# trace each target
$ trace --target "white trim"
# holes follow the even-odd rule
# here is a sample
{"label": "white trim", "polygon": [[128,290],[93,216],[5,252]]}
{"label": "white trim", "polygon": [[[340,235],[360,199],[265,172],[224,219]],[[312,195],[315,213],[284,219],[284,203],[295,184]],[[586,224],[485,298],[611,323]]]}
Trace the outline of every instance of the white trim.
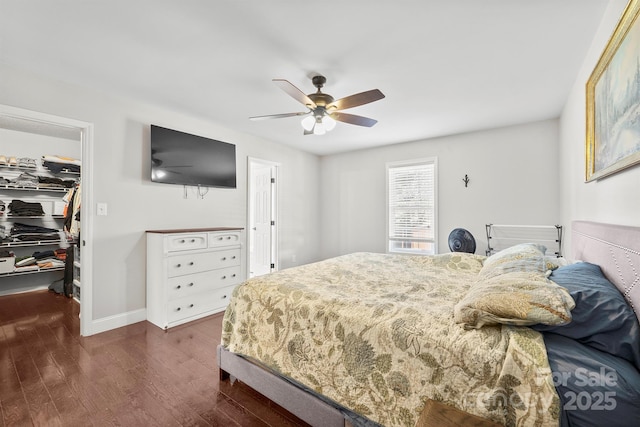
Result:
{"label": "white trim", "polygon": [[146,312],[146,308],[136,310],[94,320],[91,323],[91,334],[96,334],[118,328],[126,326],[143,321],[147,320]]}
{"label": "white trim", "polygon": [[280,163],[253,157],[247,157],[247,213],[246,217],[247,223],[246,246],[246,278],[250,278],[250,267],[251,265],[249,240],[251,231],[251,225],[250,223],[252,204],[251,196],[252,186],[251,178],[252,174],[252,164],[258,164],[271,167],[275,182],[272,193],[272,216],[275,223],[272,232],[272,241],[271,258],[274,265],[273,271],[279,271],[279,260],[279,198],[278,194],[279,182],[279,173]]}
{"label": "white trim", "polygon": [[40,285],[42,286],[38,286],[31,288],[22,290],[10,289],[4,290],[6,289],[0,289],[0,296],[2,296],[18,294],[26,293],[38,291],[48,290],[48,285]]}
{"label": "white trim", "polygon": [[81,181],[83,186],[81,205],[86,208],[82,211],[81,232],[81,240],[90,243],[81,247],[81,271],[82,277],[81,300],[80,334],[84,336],[92,335],[95,331],[92,316],[93,307],[92,298],[92,276],[93,252],[92,248],[93,224],[93,209],[86,209],[87,206],[93,206],[93,156],[92,152],[93,142],[93,124],[77,120],[24,109],[0,104],[0,114],[9,117],[33,121],[54,126],[74,128],[81,130],[81,149],[82,155]]}
{"label": "white trim", "polygon": [[[81,325],[80,334],[83,336],[89,336],[95,333],[93,314],[93,232],[94,212],[93,159],[94,129],[93,124],[89,124],[82,130],[82,163],[81,174],[82,192],[81,196],[82,216],[80,223],[81,227],[80,235],[81,271],[81,291],[80,296],[81,302]],[[88,317],[84,322],[83,317]]]}

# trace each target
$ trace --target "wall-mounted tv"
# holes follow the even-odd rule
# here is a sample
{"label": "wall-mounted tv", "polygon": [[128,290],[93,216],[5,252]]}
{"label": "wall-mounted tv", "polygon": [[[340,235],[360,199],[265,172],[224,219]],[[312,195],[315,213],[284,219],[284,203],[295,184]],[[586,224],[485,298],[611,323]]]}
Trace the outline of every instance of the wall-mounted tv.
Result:
{"label": "wall-mounted tv", "polygon": [[229,188],[236,188],[236,154],[235,145],[217,140],[190,134],[154,125],[150,126],[151,153],[151,181],[160,183]]}

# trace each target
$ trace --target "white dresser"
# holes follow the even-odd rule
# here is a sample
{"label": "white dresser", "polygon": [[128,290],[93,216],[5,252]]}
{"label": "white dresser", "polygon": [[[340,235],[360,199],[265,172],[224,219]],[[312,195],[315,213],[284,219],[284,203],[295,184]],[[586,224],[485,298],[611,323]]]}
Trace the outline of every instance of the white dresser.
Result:
{"label": "white dresser", "polygon": [[244,258],[244,233],[242,228],[207,228],[203,229],[157,230],[147,231],[147,286],[146,290],[147,320],[164,329],[172,327],[222,311],[226,308],[233,289],[244,280],[244,273],[246,269]]}

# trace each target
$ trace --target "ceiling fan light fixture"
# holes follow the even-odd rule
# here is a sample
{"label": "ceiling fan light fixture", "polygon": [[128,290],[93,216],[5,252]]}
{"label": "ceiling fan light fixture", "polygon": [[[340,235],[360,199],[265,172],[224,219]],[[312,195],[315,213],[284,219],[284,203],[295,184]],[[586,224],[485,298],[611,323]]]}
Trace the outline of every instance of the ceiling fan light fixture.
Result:
{"label": "ceiling fan light fixture", "polygon": [[315,117],[311,115],[306,117],[301,121],[301,123],[303,128],[307,131],[312,131],[315,125],[316,121]]}
{"label": "ceiling fan light fixture", "polygon": [[331,117],[329,115],[325,115],[322,120],[322,122],[324,126],[326,131],[330,131],[334,129],[336,125],[337,122]]}
{"label": "ceiling fan light fixture", "polygon": [[316,135],[323,135],[326,133],[326,129],[321,117],[318,117],[316,121],[315,125],[313,129],[313,134]]}

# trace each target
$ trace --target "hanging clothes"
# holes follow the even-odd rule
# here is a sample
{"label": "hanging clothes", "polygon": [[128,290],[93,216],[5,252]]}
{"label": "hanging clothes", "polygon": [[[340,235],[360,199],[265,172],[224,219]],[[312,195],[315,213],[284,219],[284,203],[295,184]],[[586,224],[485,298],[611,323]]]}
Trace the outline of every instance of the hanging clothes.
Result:
{"label": "hanging clothes", "polygon": [[67,192],[63,199],[67,204],[65,208],[64,215],[65,215],[64,226],[65,231],[69,233],[73,238],[78,238],[80,231],[80,218],[81,196],[81,185],[77,184],[76,186]]}

